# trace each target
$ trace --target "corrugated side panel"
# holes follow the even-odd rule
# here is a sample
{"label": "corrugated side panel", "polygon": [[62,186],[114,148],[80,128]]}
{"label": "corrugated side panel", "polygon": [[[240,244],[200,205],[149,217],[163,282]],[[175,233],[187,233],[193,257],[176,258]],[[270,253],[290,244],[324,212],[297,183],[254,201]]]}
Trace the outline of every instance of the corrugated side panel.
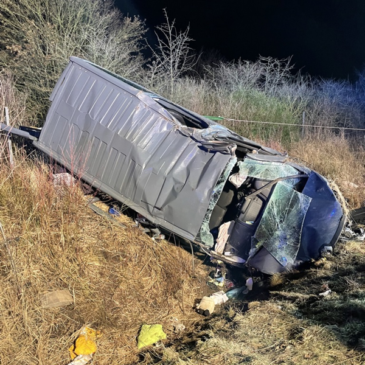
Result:
{"label": "corrugated side panel", "polygon": [[94,71],[70,61],[65,81],[55,96],[39,140],[35,145],[93,185],[133,208],[154,222],[188,239],[193,239],[197,235],[207,209],[212,190],[220,174],[229,160],[230,156],[204,151],[198,143],[176,131],[175,124],[165,111],[157,112],[161,107],[152,99],[141,92],[119,81],[113,83],[103,78],[103,71],[96,69]]}

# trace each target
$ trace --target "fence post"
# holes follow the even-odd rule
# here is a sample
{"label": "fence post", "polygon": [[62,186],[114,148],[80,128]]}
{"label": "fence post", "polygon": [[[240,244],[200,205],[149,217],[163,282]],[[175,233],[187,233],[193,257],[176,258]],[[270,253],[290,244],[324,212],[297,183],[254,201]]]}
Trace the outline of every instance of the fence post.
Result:
{"label": "fence post", "polygon": [[[12,147],[12,143],[11,138],[9,133],[8,136],[8,140],[9,158],[10,166],[12,169],[14,165],[14,161]],[[10,126],[9,118],[9,114],[8,107],[5,107],[5,121],[7,126]]]}
{"label": "fence post", "polygon": [[339,129],[341,130],[341,139],[344,139],[345,137],[345,132],[344,128]]}
{"label": "fence post", "polygon": [[302,117],[302,121],[301,134],[301,138],[304,139],[305,135],[305,126],[304,128],[305,122],[305,111],[303,111]]}

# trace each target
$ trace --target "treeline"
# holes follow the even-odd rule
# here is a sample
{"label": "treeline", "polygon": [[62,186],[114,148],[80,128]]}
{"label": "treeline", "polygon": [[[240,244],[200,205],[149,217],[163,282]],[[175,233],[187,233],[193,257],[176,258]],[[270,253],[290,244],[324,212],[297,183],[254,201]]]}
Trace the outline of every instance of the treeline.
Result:
{"label": "treeline", "polygon": [[[6,105],[11,108],[12,118],[18,124],[29,122],[41,124],[48,108],[48,97],[71,55],[87,59],[109,70],[139,83],[188,108],[205,115],[218,115],[235,119],[301,124],[304,118],[305,124],[347,127],[365,127],[365,76],[359,75],[358,83],[352,84],[348,81],[318,80],[294,72],[290,60],[278,60],[270,58],[260,58],[255,62],[242,61],[228,62],[194,53],[187,29],[179,32],[165,12],[167,22],[156,29],[158,43],[151,48],[145,41],[146,25],[137,17],[123,16],[114,6],[112,0],[1,0],[0,5],[0,108]],[[141,53],[146,46],[152,49],[152,57],[146,60]]]}

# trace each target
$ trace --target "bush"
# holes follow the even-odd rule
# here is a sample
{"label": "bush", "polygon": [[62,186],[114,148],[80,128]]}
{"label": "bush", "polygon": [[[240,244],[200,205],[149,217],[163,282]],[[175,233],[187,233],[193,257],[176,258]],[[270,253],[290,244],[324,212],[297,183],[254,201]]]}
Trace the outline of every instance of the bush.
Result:
{"label": "bush", "polygon": [[142,65],[142,58],[140,54],[142,37],[145,31],[144,24],[137,18],[122,17],[119,11],[112,7],[112,1],[94,0],[20,0],[15,2],[11,0],[2,0],[0,4],[0,67],[11,69],[16,78],[16,85],[21,91],[29,93],[28,104],[29,117],[44,118],[48,105],[48,99],[53,88],[62,71],[68,62],[70,56],[80,56],[98,64],[103,67],[127,77],[133,77]]}

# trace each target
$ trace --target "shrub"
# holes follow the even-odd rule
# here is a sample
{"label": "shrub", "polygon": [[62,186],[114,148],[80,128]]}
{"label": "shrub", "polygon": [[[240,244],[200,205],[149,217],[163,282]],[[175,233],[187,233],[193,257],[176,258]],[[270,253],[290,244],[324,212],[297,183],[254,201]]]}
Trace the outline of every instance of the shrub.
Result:
{"label": "shrub", "polygon": [[28,104],[28,110],[29,116],[43,118],[47,109],[49,96],[56,82],[67,63],[70,56],[80,56],[98,64],[103,67],[127,77],[133,77],[142,64],[141,49],[141,38],[145,31],[144,24],[137,18],[122,17],[119,11],[112,7],[112,1],[94,0],[20,0],[15,2],[11,0],[2,0],[0,4],[0,67],[8,67],[16,77],[16,85],[21,91],[29,93]]}

